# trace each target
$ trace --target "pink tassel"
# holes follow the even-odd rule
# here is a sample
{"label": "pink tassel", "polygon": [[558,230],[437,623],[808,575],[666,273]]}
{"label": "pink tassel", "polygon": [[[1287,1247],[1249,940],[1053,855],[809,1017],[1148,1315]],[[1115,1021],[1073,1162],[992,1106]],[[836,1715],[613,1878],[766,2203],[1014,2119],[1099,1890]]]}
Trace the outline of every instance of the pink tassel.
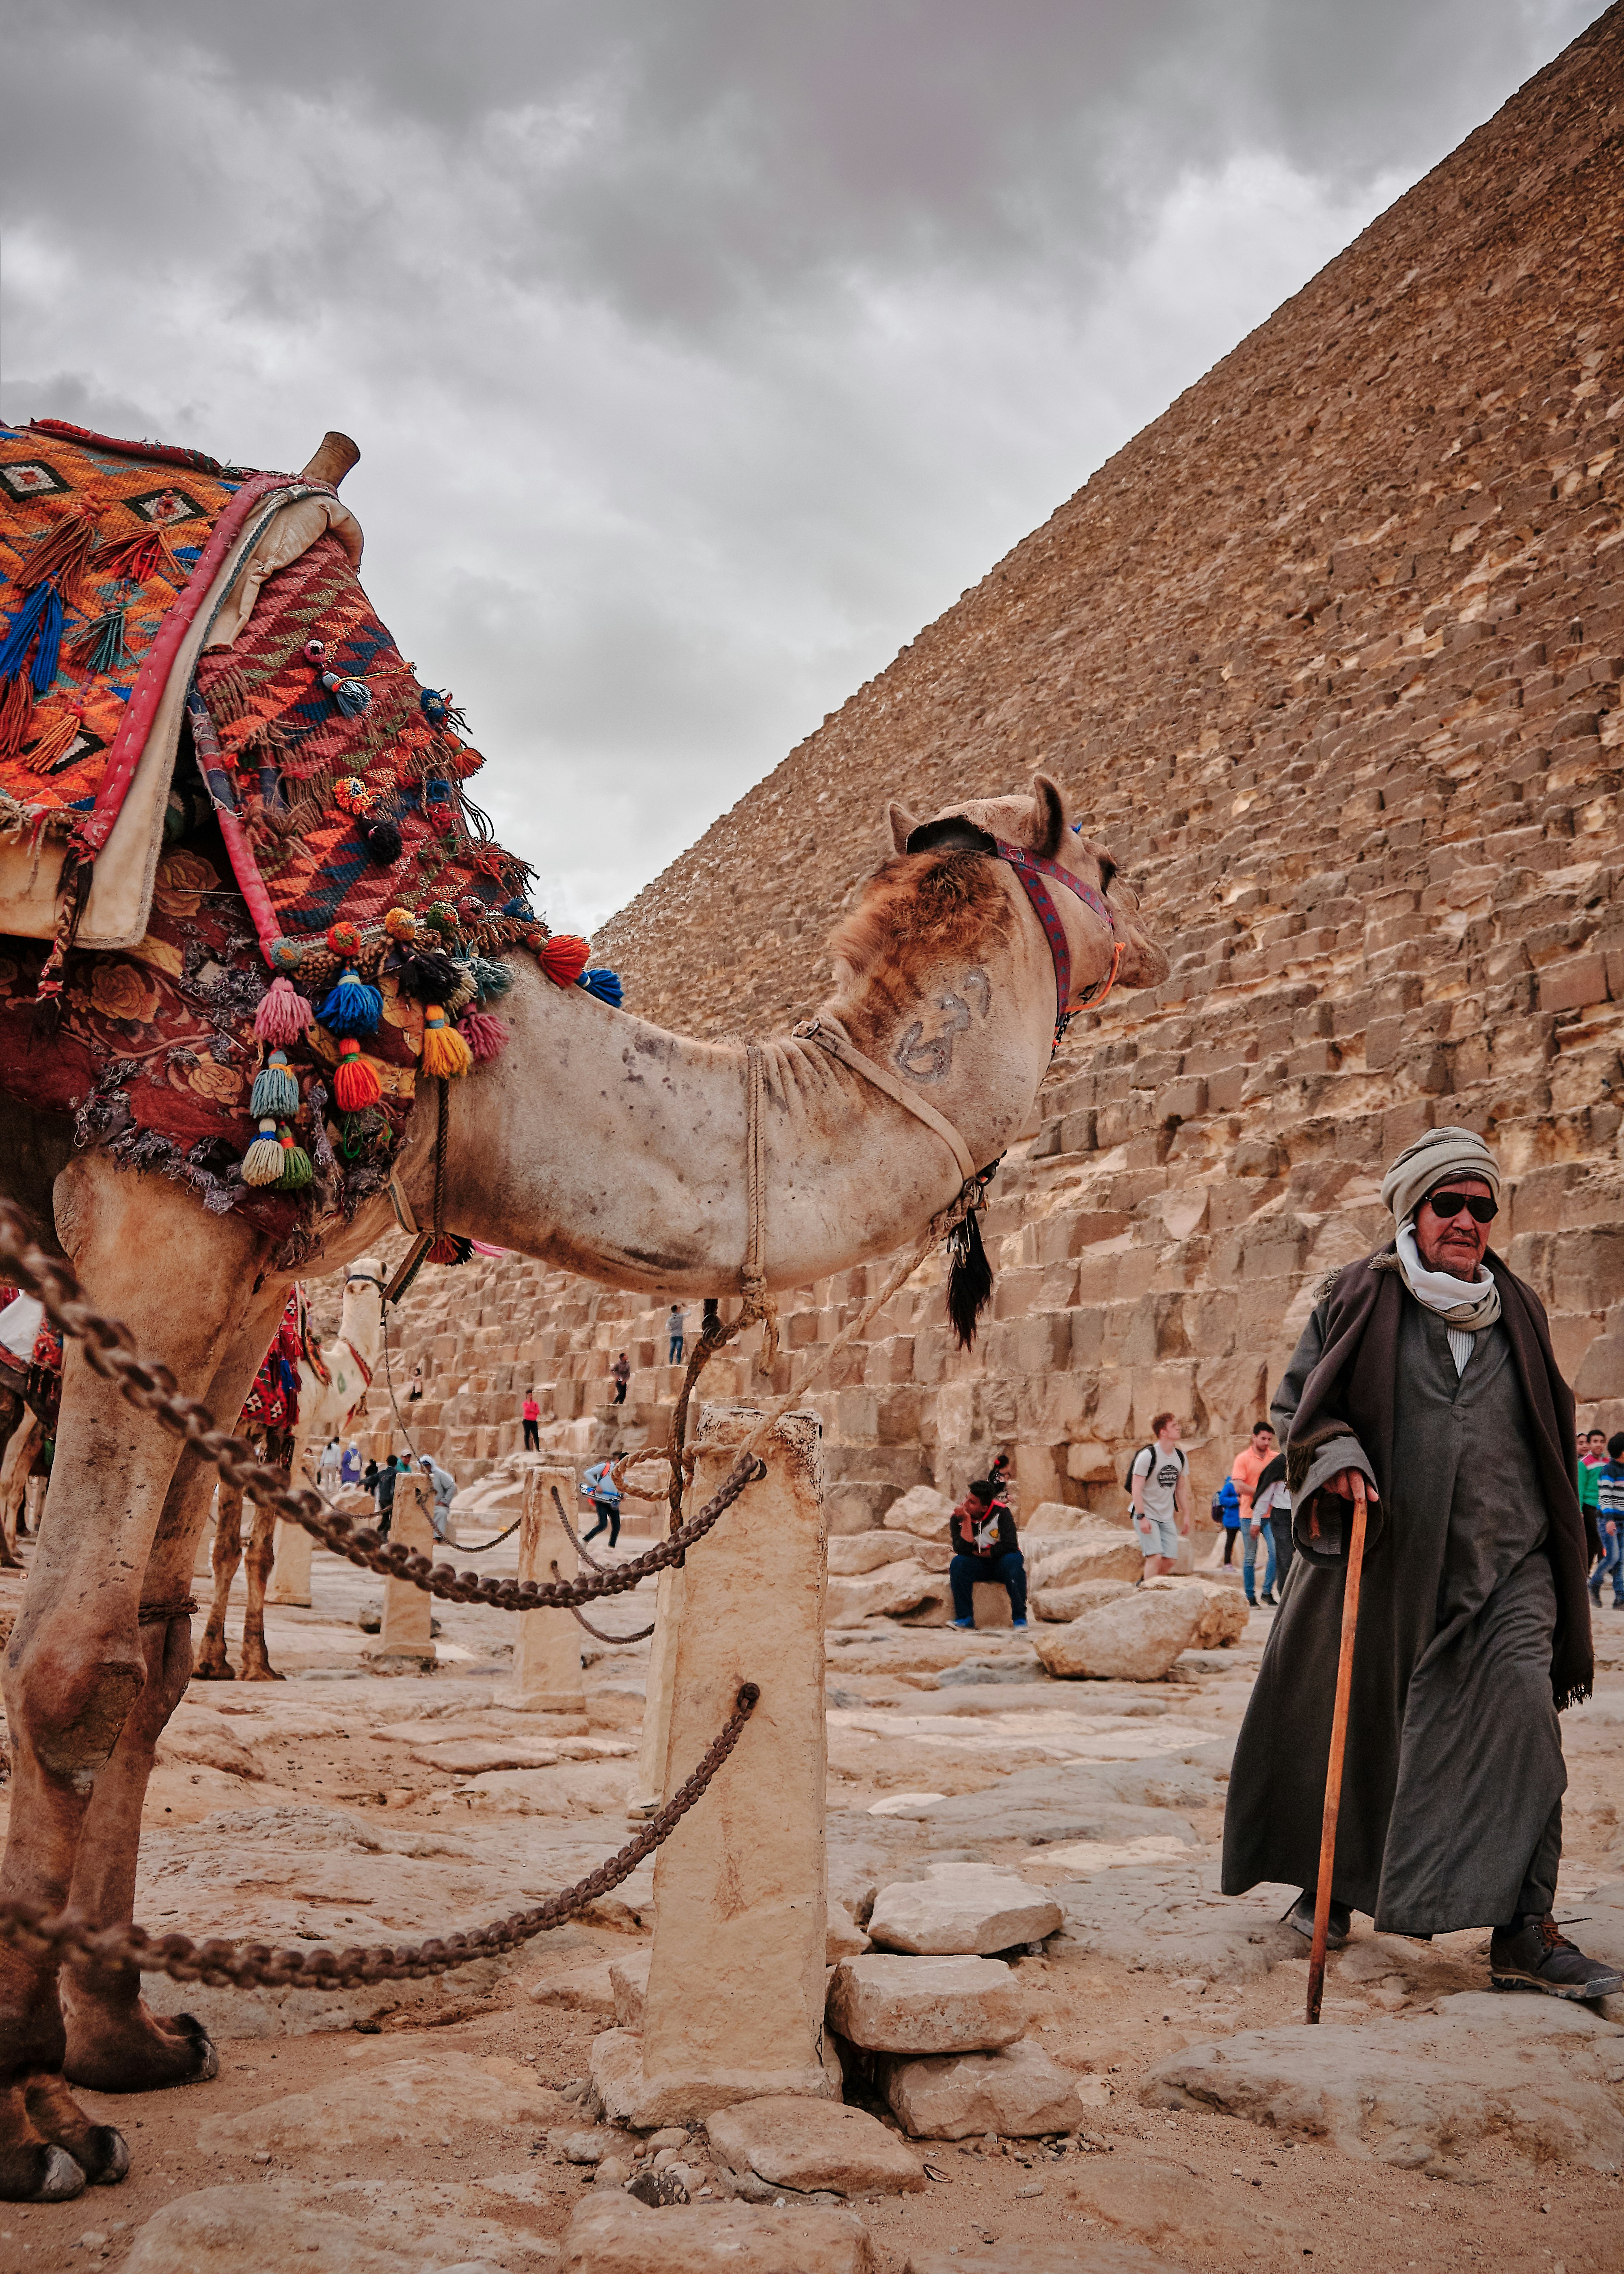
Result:
{"label": "pink tassel", "polygon": [[300,1041],[315,1020],[312,1005],[297,993],[287,977],[280,976],[274,979],[256,1010],[253,1029],[258,1039],[272,1046],[284,1048]]}
{"label": "pink tassel", "polygon": [[477,1064],[487,1062],[500,1054],[510,1039],[511,1029],[503,1020],[484,1012],[470,1011],[458,1020],[457,1030],[468,1043]]}

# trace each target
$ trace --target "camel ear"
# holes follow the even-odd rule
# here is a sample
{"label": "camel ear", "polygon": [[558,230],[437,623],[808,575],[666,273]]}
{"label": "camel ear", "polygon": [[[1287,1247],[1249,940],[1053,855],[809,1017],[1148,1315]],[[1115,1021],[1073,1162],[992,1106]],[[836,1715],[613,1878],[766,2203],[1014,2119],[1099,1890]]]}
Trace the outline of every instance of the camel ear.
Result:
{"label": "camel ear", "polygon": [[898,802],[892,800],[888,808],[888,819],[894,851],[898,854],[906,853],[908,838],[919,825],[918,820]]}
{"label": "camel ear", "polygon": [[1063,840],[1066,822],[1063,793],[1053,779],[1041,772],[1033,777],[1032,792],[1035,809],[1034,849],[1042,857],[1052,859],[1057,854]]}

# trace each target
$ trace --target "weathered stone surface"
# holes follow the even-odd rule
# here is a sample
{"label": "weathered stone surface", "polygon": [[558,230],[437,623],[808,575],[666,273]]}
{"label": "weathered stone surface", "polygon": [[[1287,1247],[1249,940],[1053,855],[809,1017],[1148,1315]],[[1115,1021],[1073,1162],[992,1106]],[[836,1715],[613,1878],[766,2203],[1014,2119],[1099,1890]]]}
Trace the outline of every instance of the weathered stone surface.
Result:
{"label": "weathered stone surface", "polygon": [[1064,2195],[1075,2215],[1098,2222],[1111,2236],[1097,2244],[1101,2269],[1116,2264],[1109,2252],[1152,2250],[1160,2255],[1153,2263],[1240,2267],[1257,2256],[1264,2239],[1279,2235],[1300,2265],[1300,2247],[1282,2235],[1282,2223],[1250,2188],[1246,2204],[1239,2204],[1235,2182],[1214,2182],[1179,2157],[1149,2152],[1119,2140],[1117,2153],[1083,2159],[1068,2168]]}
{"label": "weathered stone surface", "polygon": [[933,1541],[944,1539],[954,1503],[943,1493],[929,1486],[921,1485],[901,1495],[886,1511],[883,1523],[887,1530],[906,1532]]}
{"label": "weathered stone surface", "polygon": [[610,1962],[609,1976],[616,2028],[637,2032],[641,2028],[651,1951],[646,1947],[620,1954]]}
{"label": "weathered stone surface", "polygon": [[432,2055],[361,2066],[323,2090],[283,2095],[248,2112],[206,2118],[198,2127],[198,2144],[207,2152],[248,2155],[256,2152],[331,2163],[350,2149],[372,2145],[432,2145],[474,2123],[545,2126],[558,2105],[523,2065],[502,2055],[482,2059],[447,2048]]}
{"label": "weathered stone surface", "polygon": [[1029,1599],[1031,1608],[1038,1618],[1049,1623],[1068,1623],[1089,1612],[1134,1592],[1134,1583],[1121,1577],[1087,1578],[1064,1585],[1043,1586],[1034,1591]]}
{"label": "weathered stone surface", "polygon": [[[981,2274],[1185,2274],[1173,2262],[1132,2242],[1101,2241],[1092,2239],[1085,2245],[1043,2241],[978,2248],[969,2263]],[[942,2248],[912,2248],[904,2263],[903,2274],[965,2274],[966,2258]]]}
{"label": "weathered stone surface", "polygon": [[1237,1641],[1246,1633],[1251,1609],[1240,1587],[1199,1577],[1190,1577],[1166,1576],[1146,1581],[1143,1585],[1151,1593],[1184,1589],[1186,1601],[1192,1593],[1199,1594],[1203,1608],[1191,1647],[1204,1649],[1222,1647]]}
{"label": "weathered stone surface", "polygon": [[376,2204],[362,2196],[352,2212],[312,2199],[309,2191],[273,2183],[213,2187],[178,2197],[147,2219],[122,2263],[123,2274],[287,2274],[288,2268],[309,2268],[315,2274],[496,2274],[514,2264],[538,2270],[558,2266],[557,2251],[541,2238],[523,2243],[520,2258],[514,2258],[512,2231],[495,2223],[440,2212],[417,2218],[378,2218]]}
{"label": "weathered stone surface", "polygon": [[1076,1539],[1050,1548],[1033,1562],[1029,1578],[1034,1588],[1051,1590],[1092,1581],[1137,1584],[1142,1574],[1144,1557],[1136,1535],[1124,1528],[1091,1525]]}
{"label": "weathered stone surface", "polygon": [[1019,1527],[1022,1533],[1038,1537],[1058,1536],[1071,1533],[1086,1520],[1086,1511],[1064,1502],[1054,1501],[1042,1501],[1034,1505],[1028,1513],[1024,1513]]}
{"label": "weathered stone surface", "polygon": [[[643,2038],[624,2027],[603,2031],[593,2040],[590,2061],[590,2080],[609,2120],[640,2131],[690,2120],[696,2095],[694,2078],[687,2073],[646,2074]],[[760,2097],[804,2093],[837,2099],[841,2087],[838,2070],[823,2066],[773,2072],[743,2066],[733,2067],[719,2063],[705,2071],[703,2094],[710,2111]]]}
{"label": "weathered stone surface", "polygon": [[922,2189],[927,2181],[920,2160],[883,2124],[860,2109],[797,2096],[758,2100],[713,2114],[707,2121],[707,2135],[720,2162],[733,2172],[754,2172],[763,2180],[806,2194],[826,2190],[850,2196],[872,2192],[898,2193]]}
{"label": "weathered stone surface", "polygon": [[1087,1612],[1063,1627],[1034,1627],[1031,1639],[1049,1674],[1064,1678],[1101,1678],[1150,1682],[1163,1679],[1182,1652],[1192,1645],[1206,1610],[1205,1600],[1196,1589],[1155,1593],[1143,1588]]}
{"label": "weathered stone surface", "polygon": [[846,1579],[830,1578],[826,1623],[836,1628],[855,1625],[866,1618],[880,1615],[893,1616],[920,1608],[924,1604],[950,1600],[946,1581],[911,1557],[906,1562],[889,1563],[865,1578]]}
{"label": "weathered stone surface", "polygon": [[1025,2038],[999,2051],[884,2062],[883,2069],[887,2103],[912,2136],[956,2139],[989,2133],[1008,2136],[1034,2136],[1074,2129],[1083,2113],[1075,2078],[1030,2040]]}
{"label": "weathered stone surface", "polygon": [[1005,1869],[977,1864],[946,1862],[932,1864],[921,1881],[894,1883],[880,1889],[868,1925],[869,1939],[877,1948],[927,1955],[984,1954],[1042,1939],[1062,1923],[1059,1907],[1045,1891],[1030,1886]]}
{"label": "weathered stone surface", "polygon": [[993,2049],[1015,2041],[1029,2024],[1029,2000],[1010,1967],[975,1956],[934,1957],[870,1955],[838,1965],[830,1990],[827,2013],[830,2024],[850,2042],[869,2051],[924,2055]]}
{"label": "weathered stone surface", "polygon": [[1344,2150],[1407,2168],[1446,2171],[1478,2143],[1492,2138],[1540,2163],[1558,2159],[1611,2173],[1624,2166],[1624,2029],[1566,2000],[1470,1992],[1443,1999],[1432,2013],[1343,2026],[1252,2031],[1177,2053],[1156,2066],[1140,2093],[1147,2105],[1214,2111],[1288,2131],[1327,2135]]}
{"label": "weathered stone surface", "polygon": [[866,2226],[853,2213],[834,2209],[787,2206],[781,2210],[733,2203],[649,2210],[619,2192],[586,2199],[576,2209],[564,2240],[560,2274],[875,2274],[876,2261]]}
{"label": "weathered stone surface", "polygon": [[831,1537],[828,1543],[828,1569],[831,1577],[861,1577],[890,1564],[914,1559],[916,1551],[912,1539],[892,1531],[880,1530],[853,1535]]}
{"label": "weathered stone surface", "polygon": [[827,1963],[835,1964],[843,1960],[858,1955],[868,1948],[869,1939],[866,1931],[857,1925],[841,1906],[831,1900],[827,1911],[825,1955]]}

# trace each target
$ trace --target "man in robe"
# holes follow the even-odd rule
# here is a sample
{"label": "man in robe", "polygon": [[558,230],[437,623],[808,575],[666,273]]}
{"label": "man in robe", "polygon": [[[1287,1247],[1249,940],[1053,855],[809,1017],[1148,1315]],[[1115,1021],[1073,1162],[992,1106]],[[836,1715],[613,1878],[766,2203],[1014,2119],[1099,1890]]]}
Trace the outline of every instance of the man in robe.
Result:
{"label": "man in robe", "polygon": [[1590,1695],[1593,1668],[1587,1578],[1593,1553],[1575,1484],[1574,1397],[1556,1367],[1541,1301],[1486,1245],[1501,1186],[1493,1154],[1469,1130],[1434,1129],[1395,1160],[1381,1186],[1396,1236],[1382,1251],[1337,1273],[1313,1310],[1271,1407],[1292,1487],[1295,1560],[1234,1756],[1226,1815],[1222,1889],[1231,1894],[1269,1881],[1302,1886],[1289,1923],[1312,1934],[1354,1476],[1366,1483],[1368,1525],[1331,1896],[1331,1944],[1345,1941],[1354,1909],[1383,1930],[1417,1937],[1489,1925],[1494,1986],[1597,1999],[1620,1988],[1619,1971],[1583,1954],[1553,1923],[1565,1773],[1558,1713]]}

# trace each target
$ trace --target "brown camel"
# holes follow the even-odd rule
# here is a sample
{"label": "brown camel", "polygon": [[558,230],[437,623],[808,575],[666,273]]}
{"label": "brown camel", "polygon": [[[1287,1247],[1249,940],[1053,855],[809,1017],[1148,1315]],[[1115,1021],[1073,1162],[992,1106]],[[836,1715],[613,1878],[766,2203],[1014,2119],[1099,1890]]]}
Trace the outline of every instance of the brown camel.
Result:
{"label": "brown camel", "polygon": [[[381,1342],[383,1281],[380,1259],[367,1255],[353,1263],[347,1280],[338,1337],[317,1347],[322,1373],[308,1353],[298,1359],[298,1421],[288,1444],[268,1446],[265,1457],[285,1467],[301,1482],[314,1482],[315,1462],[329,1437],[342,1427],[366,1393]],[[222,1480],[211,1559],[214,1589],[209,1616],[192,1670],[195,1679],[229,1680],[237,1678],[226,1655],[225,1624],[230,1592],[244,1552],[242,1536],[243,1495]],[[281,1680],[270,1661],[264,1638],[264,1606],[282,1528],[273,1510],[257,1506],[246,1549],[247,1602],[244,1609],[241,1678],[246,1681]],[[292,1544],[308,1572],[310,1535],[300,1532]],[[240,1415],[236,1434],[252,1434]]]}
{"label": "brown camel", "polygon": [[[189,1587],[215,1472],[118,1396],[70,1342],[49,1511],[4,1669],[14,1789],[0,1893],[109,1924],[131,1919],[142,1803],[155,1743],[192,1671]],[[748,1058],[742,1048],[688,1041],[550,983],[527,957],[514,956],[507,1050],[448,1091],[446,1226],[623,1288],[713,1296],[738,1287],[747,1246]],[[1054,894],[1077,991],[1104,982],[1119,947],[1118,984],[1156,984],[1168,968],[1103,850],[1069,830],[1060,790],[1040,776],[1031,794],[955,807],[959,825],[886,862],[833,944],[838,991],[828,1007],[856,1045],[955,1125],[978,1168],[995,1161],[1020,1133],[1052,1054],[1056,971],[1047,937],[1013,868],[988,851],[982,832],[1051,859],[1110,906],[1109,922],[1064,886]],[[291,1275],[274,1272],[272,1242],[235,1215],[212,1216],[176,1183],[120,1171],[103,1152],[73,1148],[71,1129],[12,1109],[0,1131],[0,1184],[60,1246],[93,1306],[125,1321],[136,1342],[218,1415],[237,1413],[282,1312]],[[961,1171],[943,1137],[812,1039],[782,1038],[763,1047],[765,1286],[787,1290],[895,1250],[957,1194]],[[123,2176],[129,2153],[120,2133],[86,2119],[68,2087],[136,2091],[213,2075],[218,2058],[199,2022],[151,2014],[134,1967],[73,1960],[61,1967],[0,1946],[0,2198],[52,2200]],[[436,1115],[417,1114],[400,1157],[399,1180],[422,1221],[432,1216]],[[373,1252],[391,1217],[387,1201],[319,1231],[327,1269]],[[915,834],[906,815],[892,814],[898,847]]]}

